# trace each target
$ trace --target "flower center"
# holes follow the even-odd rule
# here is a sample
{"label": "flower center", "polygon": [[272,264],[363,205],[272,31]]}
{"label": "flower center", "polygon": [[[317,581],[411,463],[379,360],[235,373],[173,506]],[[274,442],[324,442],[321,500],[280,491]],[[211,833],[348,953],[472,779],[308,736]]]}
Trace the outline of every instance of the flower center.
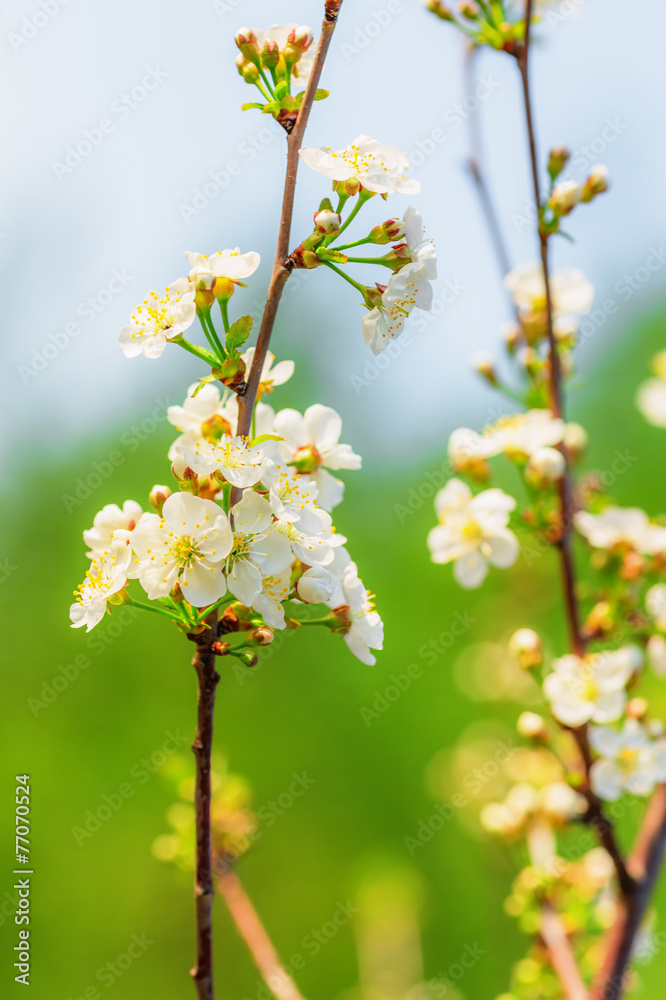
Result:
{"label": "flower center", "polygon": [[202,559],[202,554],[198,548],[196,540],[190,536],[183,535],[173,544],[170,551],[177,563],[182,567],[190,567],[196,559]]}
{"label": "flower center", "polygon": [[298,448],[292,460],[288,464],[293,467],[300,473],[311,473],[317,470],[322,465],[323,460],[315,445],[310,444],[305,446]]}
{"label": "flower center", "polygon": [[638,761],[639,752],[637,748],[629,747],[624,747],[619,753],[617,757],[617,763],[621,771],[626,774],[631,774],[636,768]]}

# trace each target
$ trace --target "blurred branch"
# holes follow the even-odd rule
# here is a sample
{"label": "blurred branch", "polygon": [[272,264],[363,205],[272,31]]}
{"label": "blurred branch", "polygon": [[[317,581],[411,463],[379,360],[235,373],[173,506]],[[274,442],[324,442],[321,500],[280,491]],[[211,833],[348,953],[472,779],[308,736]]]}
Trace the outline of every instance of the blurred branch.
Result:
{"label": "blurred branch", "polygon": [[228,871],[219,876],[218,887],[240,934],[246,943],[267,986],[278,1000],[304,1000],[298,988],[285,969],[250,899],[244,889],[238,876],[234,872]]}
{"label": "blurred branch", "polygon": [[588,1000],[588,992],[580,973],[568,938],[559,917],[550,903],[546,902],[542,906],[540,930],[542,938],[548,951],[551,963],[562,985],[567,1000]]}
{"label": "blurred branch", "polygon": [[[485,178],[483,167],[481,133],[480,124],[477,117],[480,112],[476,111],[469,116],[469,131],[470,149],[467,163],[467,167],[475,186],[484,218],[486,222],[501,274],[502,280],[511,269],[509,256],[491,194]],[[464,65],[465,88],[469,97],[472,95],[476,82],[476,58],[478,50],[474,45],[468,45]],[[516,310],[512,301],[512,309]]]}
{"label": "blurred branch", "polygon": [[[326,0],[323,24],[312,71],[294,128],[287,136],[288,154],[280,225],[275,260],[251,369],[247,381],[246,393],[238,397],[239,407],[237,435],[249,436],[252,418],[262,370],[268,350],[283,289],[291,272],[291,265],[288,261],[296,182],[299,163],[299,154],[325,60],[336,25],[342,0]],[[240,500],[241,491],[235,486],[231,493],[231,506]]]}
{"label": "blurred branch", "polygon": [[666,844],[666,784],[657,788],[649,804],[628,863],[629,870],[636,881],[633,894],[620,900],[618,915],[614,924],[608,933],[606,952],[602,968],[592,988],[590,1000],[619,1000],[625,990],[628,964],[631,958],[637,934],[651,898],[662,866]]}

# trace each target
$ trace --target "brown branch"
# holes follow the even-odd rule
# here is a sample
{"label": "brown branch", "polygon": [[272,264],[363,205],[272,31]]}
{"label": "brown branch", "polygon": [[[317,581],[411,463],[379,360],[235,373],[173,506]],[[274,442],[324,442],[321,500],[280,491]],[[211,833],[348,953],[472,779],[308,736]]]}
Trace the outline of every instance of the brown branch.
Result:
{"label": "brown branch", "polygon": [[581,975],[567,935],[559,917],[551,904],[547,902],[542,905],[540,928],[541,937],[548,951],[551,964],[559,979],[564,991],[567,1000],[588,1000],[588,992]]}
{"label": "brown branch", "polygon": [[278,1000],[303,1000],[302,995],[282,964],[276,951],[251,901],[235,873],[227,871],[220,876],[218,882],[219,891],[225,902],[241,936],[244,940],[267,986]]}
{"label": "brown branch", "polygon": [[212,948],[212,913],[214,890],[212,875],[211,816],[211,761],[215,696],[219,677],[215,665],[215,655],[211,648],[217,637],[216,630],[218,616],[215,610],[205,620],[209,628],[201,635],[192,638],[197,644],[197,650],[192,662],[198,677],[198,708],[196,736],[192,747],[196,763],[195,797],[196,847],[195,907],[196,911],[196,965],[191,971],[200,1000],[213,1000],[214,994]]}
{"label": "brown branch", "polygon": [[636,883],[636,888],[632,896],[619,899],[619,910],[614,925],[607,934],[605,958],[600,972],[592,987],[590,1000],[619,1000],[626,986],[628,967],[637,934],[654,890],[663,861],[666,844],[666,785],[659,785],[649,804],[633,850],[628,862],[628,868]]}
{"label": "brown branch", "polygon": [[[291,267],[288,261],[295,192],[299,162],[299,154],[325,60],[336,25],[342,0],[326,0],[323,24],[312,71],[295,125],[287,137],[288,154],[281,216],[275,260],[253,360],[244,395],[239,396],[239,412],[237,434],[247,437],[250,432],[252,417],[264,363],[267,354],[279,304],[285,284],[291,273]],[[235,486],[231,492],[231,505],[237,503],[242,492]]]}
{"label": "brown branch", "polygon": [[[469,116],[469,131],[470,149],[467,161],[467,168],[474,182],[482,211],[489,233],[501,274],[502,280],[511,269],[511,264],[493,200],[485,176],[483,168],[481,135],[477,117],[481,111],[476,111]],[[475,59],[478,49],[470,44],[467,50],[464,66],[465,70],[465,86],[468,96],[472,95],[476,80],[475,67]]]}

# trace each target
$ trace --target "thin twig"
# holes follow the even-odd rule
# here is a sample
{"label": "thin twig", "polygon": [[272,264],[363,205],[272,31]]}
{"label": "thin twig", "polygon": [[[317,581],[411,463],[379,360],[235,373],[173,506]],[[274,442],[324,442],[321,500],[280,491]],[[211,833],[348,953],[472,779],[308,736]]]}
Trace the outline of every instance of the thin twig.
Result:
{"label": "thin twig", "polygon": [[[482,146],[480,128],[477,118],[480,112],[476,111],[469,116],[469,131],[470,149],[467,161],[467,168],[474,182],[496,257],[502,280],[510,272],[511,266],[508,252],[492,197],[483,171]],[[468,96],[472,96],[476,80],[475,65],[476,54],[478,50],[476,46],[468,45],[464,66],[465,88]]]}
{"label": "thin twig", "polygon": [[[291,267],[288,261],[295,192],[299,162],[299,154],[325,60],[336,25],[342,0],[326,0],[324,20],[312,71],[295,125],[287,137],[288,153],[281,217],[274,265],[253,360],[244,395],[239,396],[239,412],[237,434],[244,436],[249,435],[254,407],[264,363],[267,354],[279,304],[285,284],[291,273]],[[231,494],[232,507],[240,499],[241,491],[235,486]]]}
{"label": "thin twig", "polygon": [[548,951],[551,963],[562,985],[567,1000],[588,1000],[588,992],[581,975],[568,938],[559,917],[551,904],[547,902],[542,905],[540,928],[541,936]]}
{"label": "thin twig", "polygon": [[225,902],[240,934],[244,940],[267,986],[278,1000],[303,1000],[302,995],[282,964],[276,951],[252,903],[235,872],[226,871],[219,877],[218,884],[219,891]]}
{"label": "thin twig", "polygon": [[195,905],[196,911],[196,963],[191,972],[196,987],[199,1000],[214,1000],[212,944],[212,915],[214,888],[212,876],[211,813],[211,761],[215,696],[219,678],[215,664],[215,656],[211,648],[216,638],[216,629],[218,614],[216,610],[204,619],[209,628],[194,640],[197,644],[197,650],[192,662],[198,677],[198,709],[196,737],[192,747],[196,763],[195,795],[196,849]]}

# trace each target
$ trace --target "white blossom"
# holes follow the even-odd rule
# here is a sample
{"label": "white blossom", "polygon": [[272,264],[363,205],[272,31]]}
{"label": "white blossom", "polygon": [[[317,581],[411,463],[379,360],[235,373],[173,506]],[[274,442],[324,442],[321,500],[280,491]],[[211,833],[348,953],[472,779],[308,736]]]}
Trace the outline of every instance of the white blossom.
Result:
{"label": "white blossom", "polygon": [[405,241],[409,249],[412,262],[425,264],[427,278],[431,281],[437,278],[437,256],[434,244],[431,239],[425,239],[423,222],[420,213],[410,205],[404,213],[403,222],[405,229]]}
{"label": "white blossom", "polygon": [[227,588],[224,573],[224,561],[232,547],[232,534],[227,515],[215,502],[182,492],[173,494],[165,501],[161,518],[158,514],[145,513],[131,534],[130,539],[141,584],[152,601],[168,595],[177,581],[187,601],[196,607],[203,607],[213,603],[225,594]]}
{"label": "white blossom", "polygon": [[376,657],[369,651],[372,649],[381,650],[383,646],[383,625],[380,615],[375,611],[372,596],[359,578],[355,564],[351,563],[344,572],[341,583],[345,606],[349,608],[349,627],[344,636],[347,646],[360,661],[368,665],[375,665]]}
{"label": "white blossom", "polygon": [[83,538],[90,551],[85,554],[90,558],[94,558],[102,555],[111,545],[115,531],[120,530],[132,531],[143,512],[142,508],[136,501],[128,500],[123,503],[122,510],[117,504],[107,504],[95,516],[93,520],[93,527],[83,531]]}
{"label": "white blossom", "polygon": [[[594,292],[593,287],[581,270],[571,268],[567,268],[553,273],[550,278],[550,285],[553,310],[556,316],[582,315],[588,311],[592,303]],[[505,285],[511,294],[518,309],[525,312],[540,312],[546,310],[546,296],[542,265],[538,262],[522,265],[510,272],[505,279]]]}
{"label": "white blossom", "polygon": [[363,187],[369,191],[380,194],[397,193],[410,195],[417,193],[421,186],[419,182],[405,175],[409,165],[409,156],[391,145],[383,145],[366,135],[359,135],[344,149],[335,151],[328,147],[317,148],[305,147],[300,150],[300,155],[307,165],[334,181],[357,179]]}
{"label": "white blossom", "polygon": [[242,282],[256,271],[260,264],[260,255],[253,251],[241,253],[240,248],[236,248],[219,251],[209,256],[198,252],[186,251],[185,255],[195,273],[199,270],[212,272],[215,277],[225,278],[235,283]]}
{"label": "white blossom", "polygon": [[317,565],[308,568],[301,576],[296,583],[296,591],[299,599],[303,602],[313,604],[326,602],[332,597],[336,589],[337,584],[328,567]]}
{"label": "white blossom", "polygon": [[551,710],[558,720],[568,726],[581,726],[587,722],[606,723],[617,720],[623,712],[626,702],[625,688],[632,675],[641,667],[643,656],[638,646],[627,646],[619,649],[587,654],[583,658],[569,653],[553,662],[553,672],[546,677],[543,685],[546,696],[551,703]]}
{"label": "white blossom", "polygon": [[486,456],[491,456],[503,453],[512,458],[528,458],[540,449],[555,446],[563,440],[565,429],[564,421],[553,416],[549,409],[532,409],[525,412],[500,418],[496,423],[485,428],[481,437],[481,446]]}
{"label": "white blossom", "polygon": [[260,482],[264,463],[276,453],[276,442],[269,441],[255,446],[249,446],[245,438],[224,436],[218,440],[203,438],[195,438],[185,435],[176,442],[177,453],[181,456],[189,468],[201,476],[217,472],[234,487],[245,488],[253,486]]}
{"label": "white blossom", "polygon": [[432,288],[428,274],[433,262],[422,261],[407,264],[398,271],[392,274],[387,285],[382,293],[381,302],[362,317],[363,338],[376,356],[387,348],[391,340],[400,336],[404,328],[404,324],[414,307],[428,311],[432,305]]}
{"label": "white blossom", "polygon": [[194,321],[196,314],[194,292],[184,277],[172,283],[161,297],[151,291],[143,303],[137,306],[129,324],[122,329],[119,336],[119,342],[126,357],[133,357],[142,353],[149,358],[156,358],[163,354],[167,341],[182,334]]}
{"label": "white blossom", "polygon": [[318,503],[326,510],[332,510],[343,498],[344,484],[332,475],[330,471],[345,470],[357,470],[361,468],[361,457],[355,453],[349,445],[338,443],[343,428],[341,418],[334,409],[319,404],[313,404],[302,415],[293,409],[283,409],[276,414],[273,424],[273,432],[285,439],[280,445],[280,451],[286,462],[315,483],[319,492]]}
{"label": "white blossom", "polygon": [[131,557],[131,551],[128,541],[130,533],[120,528],[115,533],[107,549],[94,557],[83,582],[75,592],[76,601],[70,606],[70,619],[74,629],[85,625],[87,633],[101,621],[106,611],[108,598],[123,589],[127,581]]}
{"label": "white blossom", "polygon": [[277,520],[298,524],[300,529],[314,533],[321,530],[321,524],[316,515],[318,490],[315,482],[293,471],[290,467],[278,462],[268,461],[262,473],[262,485],[270,490],[268,498],[273,513]]}
{"label": "white blossom", "polygon": [[263,616],[264,620],[271,628],[280,629],[285,628],[285,614],[283,604],[288,598],[291,590],[291,571],[290,567],[281,573],[271,576],[264,577],[262,591],[253,600],[253,608]]}
{"label": "white blossom", "polygon": [[624,791],[642,797],[651,794],[656,784],[666,781],[666,739],[652,740],[644,727],[635,719],[627,719],[621,731],[606,727],[591,727],[589,736],[592,748],[602,757],[593,763],[590,774],[592,788],[596,795],[605,800],[612,801],[618,799]]}
{"label": "white blossom", "polygon": [[252,491],[248,491],[231,511],[234,521],[233,546],[228,559],[228,589],[244,606],[251,607],[264,588],[264,577],[274,577],[286,570],[292,560],[291,546],[284,535],[275,530],[270,505],[267,500]]}
{"label": "white blossom", "polygon": [[500,489],[488,489],[474,496],[467,485],[458,479],[451,479],[435,498],[435,507],[440,523],[428,534],[428,544],[433,562],[443,564],[455,561],[454,578],[465,588],[479,587],[488,573],[488,564],[501,568],[512,567],[518,556],[519,549],[517,537],[507,528],[510,512],[516,507],[516,501]]}
{"label": "white blossom", "polygon": [[639,388],[636,399],[637,406],[647,421],[658,428],[666,428],[666,378],[656,377],[644,382]]}
{"label": "white blossom", "polygon": [[320,508],[314,508],[309,513],[307,520],[300,520],[296,524],[286,521],[277,521],[274,528],[289,540],[295,557],[308,566],[315,564],[326,566],[333,561],[335,548],[344,545],[346,538],[335,532],[330,514]]}
{"label": "white blossom", "polygon": [[641,508],[623,508],[615,506],[608,506],[598,516],[582,510],[577,512],[574,518],[575,527],[588,541],[595,548],[611,549],[627,547],[644,554],[654,554],[666,550],[666,528],[652,524],[646,513]]}

